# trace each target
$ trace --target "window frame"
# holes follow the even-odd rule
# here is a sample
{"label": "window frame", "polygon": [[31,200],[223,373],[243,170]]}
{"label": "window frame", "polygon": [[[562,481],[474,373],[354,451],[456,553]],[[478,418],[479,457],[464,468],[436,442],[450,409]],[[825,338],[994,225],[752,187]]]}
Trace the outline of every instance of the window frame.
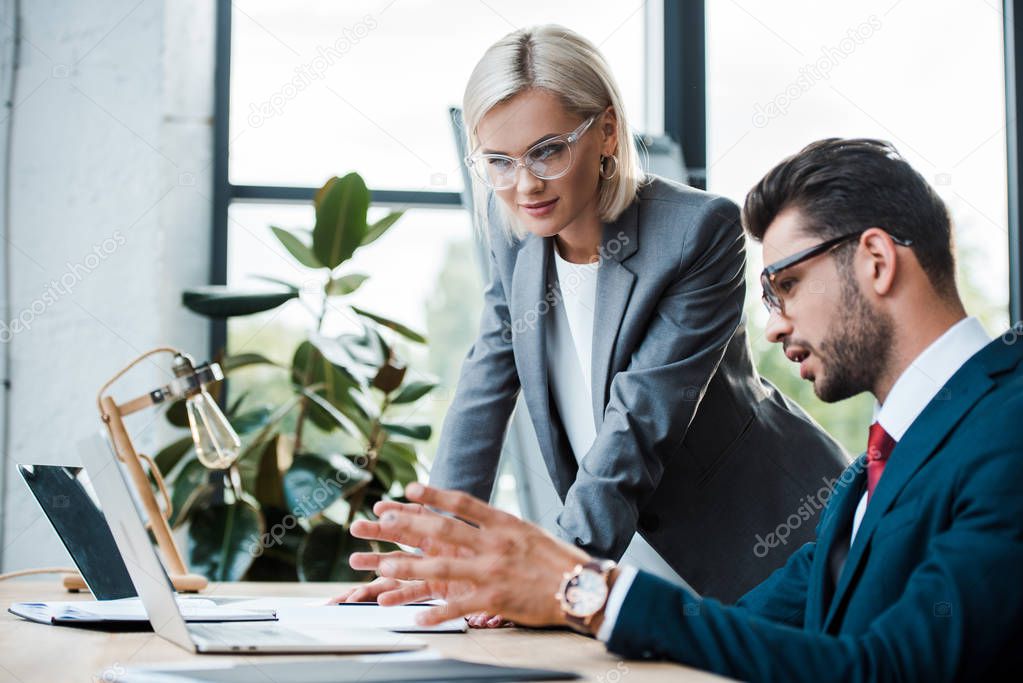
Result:
{"label": "window frame", "polygon": [[[681,3],[665,0],[660,9],[663,20],[663,107],[664,133],[681,144],[691,184],[701,188],[706,188],[706,130],[705,13],[704,0]],[[228,251],[228,212],[234,202],[287,203],[312,201],[317,188],[268,185],[232,184],[229,175],[231,49],[232,45],[232,4],[230,0],[217,0],[216,9],[213,146],[213,197],[209,284],[227,285]],[[391,208],[448,209],[464,205],[461,193],[452,191],[410,190],[384,190],[370,188],[373,205]],[[212,320],[210,331],[210,356],[214,357],[227,346],[227,324],[225,320]],[[647,77],[655,71],[648,63]],[[687,33],[691,39],[681,40]]]}

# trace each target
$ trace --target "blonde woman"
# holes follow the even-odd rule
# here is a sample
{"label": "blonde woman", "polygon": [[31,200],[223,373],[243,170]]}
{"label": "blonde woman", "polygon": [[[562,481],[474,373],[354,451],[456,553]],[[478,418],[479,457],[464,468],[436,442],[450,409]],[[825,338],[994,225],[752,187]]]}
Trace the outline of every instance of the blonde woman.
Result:
{"label": "blonde woman", "polygon": [[[819,504],[807,502],[843,470],[847,460],[838,445],[755,371],[750,358],[743,315],[745,250],[737,206],[729,200],[643,173],[617,85],[599,49],[579,35],[554,25],[511,32],[487,50],[471,75],[463,99],[475,191],[489,238],[491,274],[478,338],[467,356],[440,439],[430,485],[463,490],[485,500],[491,495],[507,424],[519,391],[523,393],[550,478],[564,504],[556,521],[559,535],[597,557],[621,558],[706,594],[731,602],[761,581],[813,534]],[[390,601],[427,598],[428,586],[398,586],[393,579],[381,579],[342,598]],[[473,625],[496,624],[499,618],[478,617]]]}

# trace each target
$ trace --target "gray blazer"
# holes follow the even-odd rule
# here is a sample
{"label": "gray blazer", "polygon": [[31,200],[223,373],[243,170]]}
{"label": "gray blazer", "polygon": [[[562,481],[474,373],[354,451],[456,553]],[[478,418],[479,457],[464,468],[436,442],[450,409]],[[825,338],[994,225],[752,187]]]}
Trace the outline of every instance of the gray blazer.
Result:
{"label": "gray blazer", "polygon": [[[598,435],[578,467],[550,393],[544,341],[545,316],[560,299],[551,270],[553,238],[506,239],[491,204],[490,241],[492,280],[487,288],[479,336],[463,364],[458,386],[440,437],[430,483],[489,499],[507,426],[518,392],[522,390],[547,468],[565,507],[558,518],[559,534],[597,556],[619,559],[637,530],[696,591],[731,602],[761,581],[813,534],[819,505],[811,502],[849,462],[843,450],[798,407],[757,374],[751,360],[742,312],[745,292],[745,244],[735,203],[655,176],[617,221],[605,225],[598,276],[592,350],[592,407]],[[776,547],[763,552],[757,540],[772,533]]]}

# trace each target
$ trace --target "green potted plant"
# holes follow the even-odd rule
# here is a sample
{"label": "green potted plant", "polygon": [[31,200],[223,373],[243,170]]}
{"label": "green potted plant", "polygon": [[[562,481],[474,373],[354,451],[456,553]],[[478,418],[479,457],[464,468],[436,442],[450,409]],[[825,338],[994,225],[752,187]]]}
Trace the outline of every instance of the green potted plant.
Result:
{"label": "green potted plant", "polygon": [[[417,478],[417,443],[430,439],[431,426],[409,422],[399,416],[437,386],[430,378],[413,379],[395,346],[398,340],[424,345],[426,338],[402,324],[348,303],[347,298],[366,281],[367,275],[345,272],[344,266],[356,250],[378,239],[403,215],[395,211],[370,225],[367,218],[371,195],[361,177],[354,173],[329,180],[315,195],[315,224],[310,231],[291,231],[272,226],[272,232],[298,264],[323,283],[315,292],[310,327],[288,363],[275,362],[263,354],[247,352],[220,358],[228,381],[257,366],[272,369],[288,386],[287,397],[273,405],[257,400],[258,386],[228,403],[225,412],[243,441],[239,460],[226,471],[209,471],[197,461],[187,435],[165,447],[154,459],[171,484],[172,527],[187,525],[187,554],[191,570],[215,580],[360,580],[366,577],[348,567],[350,552],[377,547],[351,537],[347,530],[356,517],[372,517],[372,504],[386,497],[400,497],[405,485]],[[240,291],[217,285],[184,291],[183,304],[191,310],[208,318],[225,318],[267,311],[296,302],[301,294],[298,285],[273,278],[262,278],[276,285],[274,291]],[[325,323],[334,315],[358,321],[357,330],[334,336],[325,334]],[[183,427],[188,423],[182,405],[173,405],[166,414],[171,423]]]}

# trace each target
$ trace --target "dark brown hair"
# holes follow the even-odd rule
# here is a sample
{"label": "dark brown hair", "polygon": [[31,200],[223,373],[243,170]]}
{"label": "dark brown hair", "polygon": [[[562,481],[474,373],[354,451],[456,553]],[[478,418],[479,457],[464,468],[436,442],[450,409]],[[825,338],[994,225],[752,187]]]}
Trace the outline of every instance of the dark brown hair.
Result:
{"label": "dark brown hair", "polygon": [[[743,209],[743,223],[747,232],[759,242],[778,214],[790,207],[797,208],[805,220],[803,230],[824,240],[871,227],[879,227],[897,237],[912,240],[912,250],[936,291],[944,296],[955,296],[955,265],[951,227],[945,204],[921,175],[906,162],[891,143],[882,140],[829,138],[812,143],[774,167],[749,191]],[[851,262],[852,249],[846,251],[845,265]]]}

